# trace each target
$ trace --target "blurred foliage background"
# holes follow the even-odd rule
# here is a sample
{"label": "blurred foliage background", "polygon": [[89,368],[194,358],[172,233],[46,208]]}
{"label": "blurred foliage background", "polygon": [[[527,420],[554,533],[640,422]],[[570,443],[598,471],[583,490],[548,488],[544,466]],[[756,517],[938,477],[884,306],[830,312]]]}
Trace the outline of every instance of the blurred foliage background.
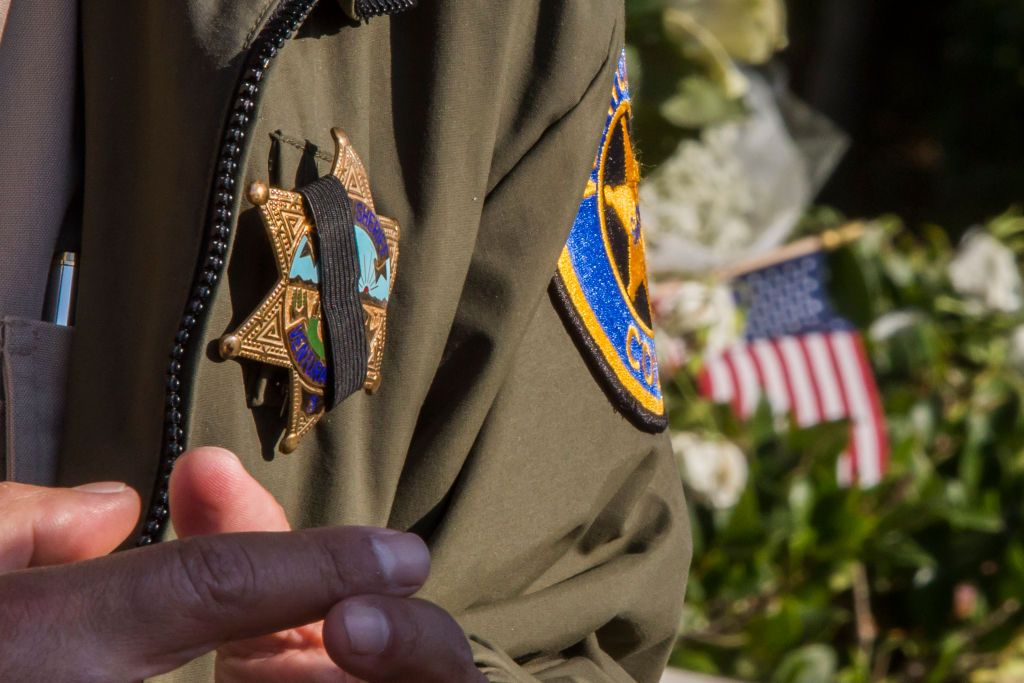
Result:
{"label": "blurred foliage background", "polygon": [[1021,0],[925,0],[906,2],[883,0],[786,0],[781,16],[788,26],[788,40],[779,45],[772,6],[784,4],[759,0],[628,0],[628,40],[643,55],[637,131],[648,162],[656,167],[690,129],[667,125],[656,110],[696,68],[664,28],[664,12],[669,8],[703,8],[704,15],[720,11],[724,21],[746,9],[748,20],[733,20],[733,44],[745,39],[751,44],[732,51],[756,64],[768,46],[785,47],[774,58],[783,67],[792,90],[851,135],[855,143],[820,199],[854,216],[893,211],[915,225],[928,221],[955,228],[1001,212],[1009,202],[1021,199],[1024,181],[1024,9]]}
{"label": "blurred foliage background", "polygon": [[[1024,681],[1024,319],[1021,265],[1024,261],[1024,218],[1016,207],[1024,200],[1024,3],[1019,0],[936,0],[898,3],[868,0],[628,0],[628,39],[636,123],[647,179],[642,195],[654,278],[685,283],[688,296],[660,310],[659,348],[681,473],[687,486],[694,533],[694,559],[674,666],[738,680],[791,682],[844,681]],[[766,405],[747,423],[699,397],[694,380],[703,354],[733,342],[743,320],[714,269],[797,237],[835,228],[851,218],[864,219],[868,233],[851,247],[831,254],[831,293],[837,307],[863,330],[884,401],[892,447],[890,470],[883,484],[869,489],[837,487],[834,466],[849,433],[845,423],[802,430],[772,417]],[[785,194],[779,180],[805,189]]]}
{"label": "blurred foliage background", "polygon": [[902,2],[879,0],[789,0],[791,47],[780,56],[791,72],[793,89],[851,134],[856,142],[821,199],[857,216],[892,210],[915,225],[928,221],[956,230],[1003,211],[1009,201],[1020,201],[1024,184],[1024,6],[1020,0],[937,0]]}

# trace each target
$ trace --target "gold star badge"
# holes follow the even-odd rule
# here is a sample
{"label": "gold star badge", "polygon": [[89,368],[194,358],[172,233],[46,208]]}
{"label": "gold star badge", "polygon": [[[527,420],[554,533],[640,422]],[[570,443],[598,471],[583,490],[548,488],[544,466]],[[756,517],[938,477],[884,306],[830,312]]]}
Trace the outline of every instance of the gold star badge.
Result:
{"label": "gold star badge", "polygon": [[[329,372],[320,295],[320,267],[317,252],[316,229],[299,193],[271,187],[262,182],[255,182],[247,192],[248,200],[258,207],[274,253],[279,277],[273,288],[256,310],[234,331],[221,338],[219,347],[222,358],[243,358],[288,369],[290,378],[288,426],[279,446],[281,452],[290,453],[321,418],[325,410],[324,398]],[[364,389],[372,393],[381,383],[381,365],[386,334],[387,307],[397,270],[400,227],[396,220],[377,215],[365,168],[343,132],[333,128],[336,152],[331,173],[342,182],[351,202],[359,271],[358,292],[364,315],[365,331],[369,354]]]}

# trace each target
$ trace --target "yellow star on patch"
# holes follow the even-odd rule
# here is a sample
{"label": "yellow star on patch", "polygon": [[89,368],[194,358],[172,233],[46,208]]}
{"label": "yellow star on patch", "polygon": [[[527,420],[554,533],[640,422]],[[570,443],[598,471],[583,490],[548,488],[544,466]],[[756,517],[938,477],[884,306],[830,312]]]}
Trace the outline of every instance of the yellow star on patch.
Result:
{"label": "yellow star on patch", "polygon": [[639,186],[641,178],[641,170],[634,151],[631,136],[628,131],[628,119],[622,116],[616,124],[623,127],[623,152],[625,167],[625,178],[623,184],[616,186],[605,186],[604,191],[604,203],[613,208],[626,235],[628,246],[628,272],[627,295],[631,300],[635,299],[640,288],[648,285],[643,232],[640,227],[639,206]]}
{"label": "yellow star on patch", "polygon": [[[291,453],[325,413],[324,397],[330,371],[321,313],[320,278],[315,226],[306,212],[302,196],[297,192],[270,187],[262,182],[255,182],[248,190],[247,197],[259,210],[273,251],[278,272],[278,280],[260,305],[238,328],[222,337],[219,346],[221,356],[226,359],[243,358],[287,369],[289,373],[289,412],[287,428],[279,446],[281,453]],[[336,152],[331,173],[342,181],[352,203],[360,270],[359,282],[369,357],[364,389],[371,392],[379,386],[386,330],[387,305],[397,272],[399,223],[376,213],[365,168],[345,134],[333,128]]]}

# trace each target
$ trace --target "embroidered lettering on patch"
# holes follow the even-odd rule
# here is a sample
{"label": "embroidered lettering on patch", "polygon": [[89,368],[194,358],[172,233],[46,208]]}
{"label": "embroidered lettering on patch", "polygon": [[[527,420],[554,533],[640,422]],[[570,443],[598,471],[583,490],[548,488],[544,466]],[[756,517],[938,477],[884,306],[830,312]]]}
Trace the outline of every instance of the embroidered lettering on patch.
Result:
{"label": "embroidered lettering on patch", "polygon": [[642,227],[638,205],[640,172],[631,137],[632,113],[624,51],[615,74],[611,105],[598,153],[574,224],[560,257],[552,291],[563,316],[620,411],[645,430],[658,433],[668,426],[656,357]]}

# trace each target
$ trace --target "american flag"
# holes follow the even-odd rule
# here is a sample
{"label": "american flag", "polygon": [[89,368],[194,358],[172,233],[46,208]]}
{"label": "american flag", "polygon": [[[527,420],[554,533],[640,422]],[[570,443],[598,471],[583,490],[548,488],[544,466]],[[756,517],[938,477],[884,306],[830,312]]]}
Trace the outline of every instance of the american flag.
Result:
{"label": "american flag", "polygon": [[747,315],[743,341],[722,352],[708,356],[698,382],[702,394],[718,403],[730,403],[736,414],[744,418],[753,414],[764,397],[776,415],[791,414],[799,427],[809,427],[820,423],[850,419],[851,431],[849,445],[837,464],[837,477],[843,485],[871,486],[881,480],[888,462],[889,448],[879,394],[861,337],[852,324],[838,315],[830,304],[825,287],[826,265],[824,252],[820,251],[788,260],[737,277],[732,283],[735,297]]}

